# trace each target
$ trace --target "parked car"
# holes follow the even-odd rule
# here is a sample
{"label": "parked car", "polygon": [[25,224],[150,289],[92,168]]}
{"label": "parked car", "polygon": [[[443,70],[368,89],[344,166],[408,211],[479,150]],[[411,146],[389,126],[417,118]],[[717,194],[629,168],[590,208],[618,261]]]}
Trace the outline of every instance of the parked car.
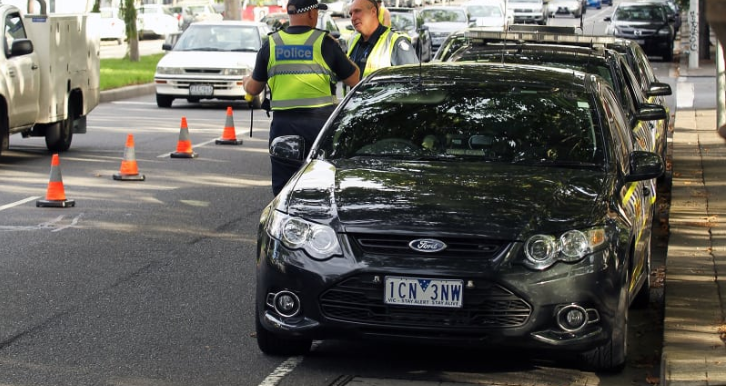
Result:
{"label": "parked car", "polygon": [[530,23],[542,25],[547,25],[547,11],[545,6],[543,0],[509,0],[507,3],[507,10],[512,10],[514,17],[514,23]]}
{"label": "parked car", "polygon": [[432,47],[433,51],[437,51],[440,46],[450,33],[467,28],[469,24],[468,14],[464,8],[456,6],[440,6],[432,5],[421,8],[421,15],[424,21],[424,25],[428,27],[432,40]]}
{"label": "parked car", "polygon": [[[255,65],[255,58],[270,30],[264,22],[220,21],[218,22],[197,22],[192,24],[182,33],[174,46],[164,45],[163,47],[167,52],[158,63],[155,75],[156,96],[157,106],[166,108],[170,107],[175,99],[185,99],[189,102],[197,102],[208,99],[229,100],[243,100],[245,95],[242,79],[251,73]],[[264,96],[262,92],[253,103],[253,108],[260,108]]]}
{"label": "parked car", "polygon": [[602,8],[602,1],[600,0],[586,0],[587,8],[594,8],[598,9],[598,10]]}
{"label": "parked car", "polygon": [[469,25],[474,26],[482,27],[499,32],[505,32],[509,25],[513,23],[513,13],[507,13],[504,1],[500,0],[470,0],[461,5],[467,10],[469,18]]}
{"label": "parked car", "polygon": [[413,8],[389,8],[391,19],[391,28],[395,31],[407,34],[410,37],[411,43],[416,50],[421,62],[429,62],[433,55],[432,42],[432,38],[428,27],[425,27],[424,21],[418,10]]}
{"label": "parked car", "polygon": [[679,7],[673,1],[663,0],[637,0],[640,2],[649,2],[658,4],[662,6],[668,18],[673,20],[674,40],[676,39],[682,23],[681,18],[682,20]]}
{"label": "parked car", "polygon": [[606,29],[605,34],[636,41],[648,55],[660,55],[664,61],[672,61],[673,57],[674,43],[673,16],[666,15],[665,9],[661,5],[650,2],[622,2],[616,6],[611,16],[605,18],[609,23]]}
{"label": "parked car", "polygon": [[103,7],[99,9],[100,17],[98,31],[101,40],[111,40],[116,41],[120,46],[126,39],[126,24],[119,16],[119,9],[110,7]]}
{"label": "parked car", "polygon": [[313,339],[386,338],[452,345],[521,348],[524,352],[550,350],[576,356],[591,370],[621,369],[626,360],[630,303],[650,295],[649,267],[652,212],[643,187],[664,171],[658,154],[632,150],[631,131],[612,88],[599,76],[542,66],[466,63],[391,66],[374,72],[357,85],[339,105],[309,152],[300,136],[276,138],[270,147],[270,156],[303,163],[300,169],[263,212],[259,222],[256,263],[256,336],[259,348],[269,355],[300,355],[309,352]]}
{"label": "parked car", "polygon": [[586,13],[586,8],[583,7],[583,0],[551,0],[547,5],[548,16],[552,18],[558,15],[570,15],[575,18],[579,18]]}
{"label": "parked car", "polygon": [[223,20],[223,15],[214,9],[212,5],[205,3],[198,4],[192,3],[194,4],[185,4],[173,6],[169,6],[170,10],[177,19],[181,30],[185,30],[191,23],[199,21],[219,21]]}
{"label": "parked car", "polygon": [[[632,70],[640,84],[640,86],[649,103],[654,103],[663,106],[667,113],[667,119],[658,122],[654,129],[654,134],[656,146],[656,152],[662,156],[665,163],[667,159],[668,140],[668,129],[670,126],[670,108],[666,96],[672,93],[671,87],[660,81],[653,71],[653,68],[647,56],[641,47],[633,40],[616,38],[614,42],[606,45],[609,48],[623,54],[628,64]],[[668,86],[667,92],[665,87]]]}
{"label": "parked car", "polygon": [[[328,9],[327,10],[334,16],[349,17],[348,10],[346,4],[348,0],[321,0],[321,3],[327,5]],[[345,14],[345,10],[348,12]]]}
{"label": "parked car", "polygon": [[[318,20],[316,28],[327,31],[337,41],[344,52],[346,53],[348,49],[348,41],[342,34],[341,30],[338,25],[334,20],[330,12],[321,10],[319,13]],[[284,13],[270,13],[262,18],[260,21],[266,23],[272,31],[275,31],[284,28],[288,25],[289,21],[288,14]]]}
{"label": "parked car", "polygon": [[[660,155],[665,163],[665,140],[668,117],[665,105],[653,98],[671,94],[670,85],[654,81],[647,91],[638,79],[622,52],[610,48],[617,42],[612,37],[583,36],[563,34],[557,38],[553,35],[536,34],[532,31],[524,34],[512,33],[507,34],[489,33],[468,30],[464,33],[467,42],[448,56],[441,57],[449,61],[465,61],[517,63],[548,66],[572,69],[604,77],[614,90],[637,139],[636,150],[652,151]],[[651,119],[638,115],[643,107],[664,111],[663,118]],[[546,30],[558,27],[535,27],[535,29]]]}
{"label": "parked car", "polygon": [[141,5],[137,9],[137,23],[138,35],[140,39],[148,37],[158,37],[177,32],[180,30],[179,22],[168,7],[162,5],[152,4]]}

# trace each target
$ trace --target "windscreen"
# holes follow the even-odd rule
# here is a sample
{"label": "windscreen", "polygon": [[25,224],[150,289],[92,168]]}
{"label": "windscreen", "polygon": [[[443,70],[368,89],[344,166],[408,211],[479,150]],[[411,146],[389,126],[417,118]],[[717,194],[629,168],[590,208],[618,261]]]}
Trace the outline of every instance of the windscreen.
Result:
{"label": "windscreen", "polygon": [[507,84],[451,82],[426,84],[389,82],[358,88],[338,113],[322,139],[319,154],[328,159],[351,158],[409,159],[480,162],[484,161],[535,164],[558,163],[564,165],[596,166],[604,163],[602,139],[593,99],[585,93],[551,87],[538,88]]}

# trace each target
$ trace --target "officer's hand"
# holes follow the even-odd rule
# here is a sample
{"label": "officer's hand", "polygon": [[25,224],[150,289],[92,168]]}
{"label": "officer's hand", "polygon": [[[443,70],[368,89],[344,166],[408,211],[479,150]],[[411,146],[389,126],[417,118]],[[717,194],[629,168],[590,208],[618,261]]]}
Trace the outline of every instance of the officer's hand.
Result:
{"label": "officer's hand", "polygon": [[254,101],[255,97],[252,95],[246,93],[244,97],[247,102],[252,103]]}

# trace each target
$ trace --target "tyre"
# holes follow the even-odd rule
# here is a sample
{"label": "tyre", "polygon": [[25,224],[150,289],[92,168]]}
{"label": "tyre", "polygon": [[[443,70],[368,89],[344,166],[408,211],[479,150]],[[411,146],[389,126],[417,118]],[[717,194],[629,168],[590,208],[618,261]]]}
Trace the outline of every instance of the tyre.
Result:
{"label": "tyre", "polygon": [[156,94],[156,100],[158,107],[163,108],[170,108],[174,99],[173,96]]}
{"label": "tyre", "polygon": [[69,99],[68,106],[67,116],[65,120],[49,125],[46,130],[45,139],[47,149],[52,152],[62,152],[66,151],[70,148],[73,136],[73,122],[75,118],[75,110],[73,101]]}
{"label": "tyre", "polygon": [[309,352],[311,347],[312,339],[300,339],[286,338],[275,334],[265,329],[261,324],[259,318],[258,307],[254,317],[256,322],[256,336],[259,349],[265,354],[275,356],[294,356],[303,355]]}
{"label": "tyre", "polygon": [[0,108],[0,156],[2,155],[3,151],[9,148],[9,125],[7,116],[6,112],[4,108]]}

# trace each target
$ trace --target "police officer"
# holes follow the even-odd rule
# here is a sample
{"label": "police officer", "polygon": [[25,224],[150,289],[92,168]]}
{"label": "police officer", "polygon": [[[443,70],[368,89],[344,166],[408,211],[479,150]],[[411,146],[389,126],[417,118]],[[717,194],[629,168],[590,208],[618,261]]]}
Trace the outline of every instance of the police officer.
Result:
{"label": "police officer", "polygon": [[[289,18],[289,26],[270,35],[258,53],[253,73],[244,79],[244,87],[249,97],[262,93],[267,82],[271,92],[270,107],[273,113],[269,137],[269,145],[275,137],[286,135],[299,135],[304,137],[307,153],[323,125],[333,111],[337,102],[336,93],[336,83],[341,80],[346,86],[354,87],[360,79],[358,68],[344,53],[337,42],[324,31],[315,28],[318,20],[318,10],[326,10],[327,6],[315,0],[289,0],[287,7]],[[273,194],[277,195],[299,167],[271,157]]]}
{"label": "police officer", "polygon": [[378,18],[379,8],[377,0],[354,0],[350,8],[351,22],[356,31],[349,45],[348,56],[358,65],[362,79],[376,69],[393,65],[411,64],[419,62],[417,55],[410,42],[409,37],[394,32],[388,27],[381,24]]}
{"label": "police officer", "polygon": [[378,11],[378,19],[380,23],[381,24],[387,27],[391,27],[391,16],[389,11],[385,6],[383,2],[383,0],[375,0],[377,1]]}

